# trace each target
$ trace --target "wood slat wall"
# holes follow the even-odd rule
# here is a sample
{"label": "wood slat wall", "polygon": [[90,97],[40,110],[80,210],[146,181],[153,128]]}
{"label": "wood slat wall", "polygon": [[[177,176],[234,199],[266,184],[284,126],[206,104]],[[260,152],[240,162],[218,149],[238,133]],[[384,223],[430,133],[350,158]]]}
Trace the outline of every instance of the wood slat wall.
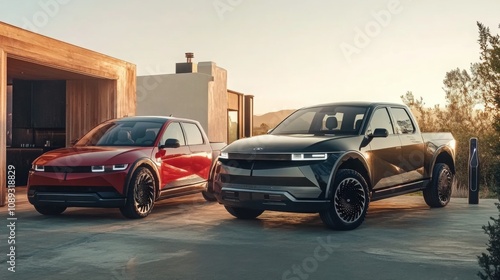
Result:
{"label": "wood slat wall", "polygon": [[124,68],[120,69],[119,74],[120,77],[117,81],[117,93],[116,97],[118,102],[117,107],[116,113],[116,117],[130,116],[134,116],[136,113],[136,66],[132,64],[127,64]]}
{"label": "wood slat wall", "polygon": [[94,79],[92,80],[71,80],[66,82],[66,145],[68,146],[72,140],[79,139],[93,127],[102,122],[109,119],[116,118],[117,114],[116,97],[116,80],[104,80]]}
{"label": "wood slat wall", "polygon": [[121,78],[120,74],[120,69],[127,69],[129,65],[134,65],[127,62],[102,54],[35,33],[0,22],[0,44],[9,57],[52,67],[54,68],[98,78],[115,79]]}
{"label": "wood slat wall", "polygon": [[[91,79],[89,80],[69,80],[66,84],[66,142],[68,146],[72,140],[81,138],[85,133],[98,124],[106,120],[116,118],[135,115],[136,107],[136,97],[135,86],[136,80],[135,67],[130,67],[122,73],[124,78],[117,80]],[[121,92],[121,94],[116,93]]]}

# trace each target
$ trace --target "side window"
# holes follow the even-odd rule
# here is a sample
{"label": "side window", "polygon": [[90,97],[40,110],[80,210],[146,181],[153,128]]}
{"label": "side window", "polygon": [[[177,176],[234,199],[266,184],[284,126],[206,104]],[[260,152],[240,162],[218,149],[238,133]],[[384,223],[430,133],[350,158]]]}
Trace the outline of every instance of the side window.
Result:
{"label": "side window", "polygon": [[380,128],[386,128],[389,134],[394,134],[392,123],[387,110],[386,108],[380,108],[375,111],[370,122],[370,125],[367,131],[367,133],[372,133],[375,129]]}
{"label": "side window", "polygon": [[391,108],[391,111],[395,120],[396,124],[396,129],[399,134],[411,134],[415,132],[415,128],[408,113],[405,109],[401,108]]}
{"label": "side window", "polygon": [[188,145],[199,145],[204,144],[203,136],[202,135],[200,130],[196,124],[190,123],[183,123],[183,127],[185,131]]}
{"label": "side window", "polygon": [[183,133],[180,124],[181,123],[175,122],[169,124],[163,135],[161,140],[161,144],[164,144],[167,139],[171,138],[179,140],[180,146],[182,146],[186,145]]}

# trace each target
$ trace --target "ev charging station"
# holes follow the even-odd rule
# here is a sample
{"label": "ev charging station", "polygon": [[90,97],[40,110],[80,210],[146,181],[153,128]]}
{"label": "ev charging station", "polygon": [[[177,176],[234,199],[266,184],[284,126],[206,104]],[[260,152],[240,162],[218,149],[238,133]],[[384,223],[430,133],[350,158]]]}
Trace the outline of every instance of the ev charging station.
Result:
{"label": "ev charging station", "polygon": [[478,143],[478,139],[474,137],[470,138],[469,153],[468,178],[469,182],[468,203],[471,204],[479,204],[479,178],[480,173],[479,168]]}

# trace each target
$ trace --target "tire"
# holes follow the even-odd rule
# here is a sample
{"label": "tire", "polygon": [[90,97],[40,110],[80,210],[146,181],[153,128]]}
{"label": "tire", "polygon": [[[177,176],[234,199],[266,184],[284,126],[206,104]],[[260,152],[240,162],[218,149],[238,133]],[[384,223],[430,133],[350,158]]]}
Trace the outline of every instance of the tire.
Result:
{"label": "tire", "polygon": [[355,170],[347,169],[342,169],[337,172],[331,187],[331,204],[328,209],[321,211],[320,214],[321,219],[325,225],[332,229],[339,230],[352,230],[361,225],[365,218],[369,204],[370,198],[367,184],[363,176]]}
{"label": "tire", "polygon": [[217,201],[217,200],[213,192],[213,187],[214,181],[213,177],[215,173],[215,169],[216,165],[214,164],[213,163],[210,171],[209,178],[206,185],[206,190],[204,191],[202,191],[202,195],[205,200],[209,202],[213,202]]}
{"label": "tire", "polygon": [[144,167],[139,167],[134,172],[128,187],[128,190],[126,202],[124,206],[119,208],[121,212],[127,218],[135,219],[147,217],[150,213],[154,206],[156,189],[154,177],[149,169]]}
{"label": "tire", "polygon": [[229,206],[225,206],[226,209],[230,214],[239,219],[254,219],[261,215],[264,211],[264,210],[251,209],[247,208],[233,207]]}
{"label": "tire", "polygon": [[443,163],[438,163],[433,167],[432,179],[430,183],[427,188],[423,190],[423,196],[425,201],[427,205],[433,208],[437,208],[444,207],[448,204],[451,198],[452,188],[454,176],[449,166]]}
{"label": "tire", "polygon": [[58,215],[64,212],[67,208],[68,207],[62,206],[44,205],[34,205],[35,208],[38,213],[45,215]]}
{"label": "tire", "polygon": [[217,200],[214,194],[210,192],[206,191],[202,191],[202,195],[205,200],[209,202],[213,202],[217,201]]}

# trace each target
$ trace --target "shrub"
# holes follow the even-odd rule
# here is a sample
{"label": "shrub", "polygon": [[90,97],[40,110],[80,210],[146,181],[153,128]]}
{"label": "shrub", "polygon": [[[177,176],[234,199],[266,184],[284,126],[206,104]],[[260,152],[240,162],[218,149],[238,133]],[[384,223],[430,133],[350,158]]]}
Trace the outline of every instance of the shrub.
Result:
{"label": "shrub", "polygon": [[496,203],[497,208],[499,211],[499,216],[497,219],[490,217],[492,221],[482,227],[485,233],[489,235],[489,239],[487,245],[487,249],[488,253],[482,253],[478,258],[479,265],[485,272],[478,272],[479,277],[484,280],[496,280],[500,279],[500,204]]}

